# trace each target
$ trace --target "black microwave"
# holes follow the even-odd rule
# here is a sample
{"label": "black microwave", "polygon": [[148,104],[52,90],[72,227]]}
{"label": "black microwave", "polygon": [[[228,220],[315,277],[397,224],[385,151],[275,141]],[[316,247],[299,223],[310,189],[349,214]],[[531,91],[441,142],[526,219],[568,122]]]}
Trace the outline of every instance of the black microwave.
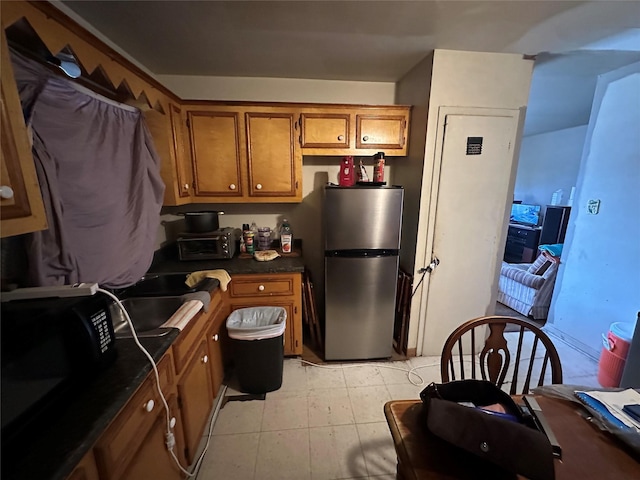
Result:
{"label": "black microwave", "polygon": [[1,412],[3,473],[12,456],[12,448],[25,449],[23,441],[46,426],[48,416],[55,413],[56,406],[64,402],[85,383],[98,375],[99,371],[111,364],[116,358],[115,338],[109,307],[112,301],[105,295],[98,293],[89,297],[56,298],[2,302],[0,322],[1,364]]}

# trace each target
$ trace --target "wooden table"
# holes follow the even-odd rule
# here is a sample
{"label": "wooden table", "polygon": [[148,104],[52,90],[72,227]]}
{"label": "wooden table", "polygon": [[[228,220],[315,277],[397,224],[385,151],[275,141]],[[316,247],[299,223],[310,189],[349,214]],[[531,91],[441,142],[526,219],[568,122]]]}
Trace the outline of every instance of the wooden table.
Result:
{"label": "wooden table", "polygon": [[[422,404],[420,400],[388,401],[383,408],[393,438],[398,459],[398,480],[418,480],[505,479],[514,477],[496,474],[495,470],[474,456],[452,446],[432,435],[423,427],[425,420],[422,416]],[[562,461],[555,460],[556,480],[598,480],[609,479],[613,480],[640,479],[640,463],[624,450],[614,438],[598,430],[579,414],[580,407],[570,402],[542,397],[536,397],[562,449]]]}

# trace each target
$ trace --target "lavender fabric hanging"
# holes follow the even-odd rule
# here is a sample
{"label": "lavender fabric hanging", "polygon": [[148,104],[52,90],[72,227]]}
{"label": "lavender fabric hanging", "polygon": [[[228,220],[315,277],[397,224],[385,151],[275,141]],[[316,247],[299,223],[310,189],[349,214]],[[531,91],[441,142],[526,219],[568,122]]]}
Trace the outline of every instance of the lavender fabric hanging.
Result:
{"label": "lavender fabric hanging", "polygon": [[111,101],[52,73],[42,66],[19,55],[11,54],[24,112],[32,129],[34,158],[46,210],[49,229],[26,236],[30,285],[55,285],[79,282],[96,282],[105,287],[116,288],[131,285],[141,278],[151,265],[159,223],[164,187],[160,174],[160,162],[142,114],[138,109]]}

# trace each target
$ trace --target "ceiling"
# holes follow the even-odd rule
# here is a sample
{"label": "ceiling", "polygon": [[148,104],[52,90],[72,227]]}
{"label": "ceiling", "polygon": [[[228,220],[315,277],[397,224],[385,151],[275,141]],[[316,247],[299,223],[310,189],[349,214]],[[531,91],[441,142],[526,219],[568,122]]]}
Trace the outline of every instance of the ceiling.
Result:
{"label": "ceiling", "polygon": [[[539,55],[531,89],[539,99],[531,98],[525,134],[587,123],[597,74],[640,60],[640,2],[630,1],[441,1],[64,1],[61,8],[87,22],[154,74],[264,77],[389,82],[397,81],[434,48]],[[553,121],[553,129],[543,123],[546,117]],[[538,117],[534,127],[528,117]]]}

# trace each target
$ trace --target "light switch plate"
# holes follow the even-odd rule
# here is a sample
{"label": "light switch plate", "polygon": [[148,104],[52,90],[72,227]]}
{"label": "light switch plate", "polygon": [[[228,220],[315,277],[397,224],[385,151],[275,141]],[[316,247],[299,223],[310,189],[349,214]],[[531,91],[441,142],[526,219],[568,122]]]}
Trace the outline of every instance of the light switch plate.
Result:
{"label": "light switch plate", "polygon": [[588,201],[587,210],[589,214],[591,214],[595,215],[599,213],[600,201],[601,200],[590,200]]}

